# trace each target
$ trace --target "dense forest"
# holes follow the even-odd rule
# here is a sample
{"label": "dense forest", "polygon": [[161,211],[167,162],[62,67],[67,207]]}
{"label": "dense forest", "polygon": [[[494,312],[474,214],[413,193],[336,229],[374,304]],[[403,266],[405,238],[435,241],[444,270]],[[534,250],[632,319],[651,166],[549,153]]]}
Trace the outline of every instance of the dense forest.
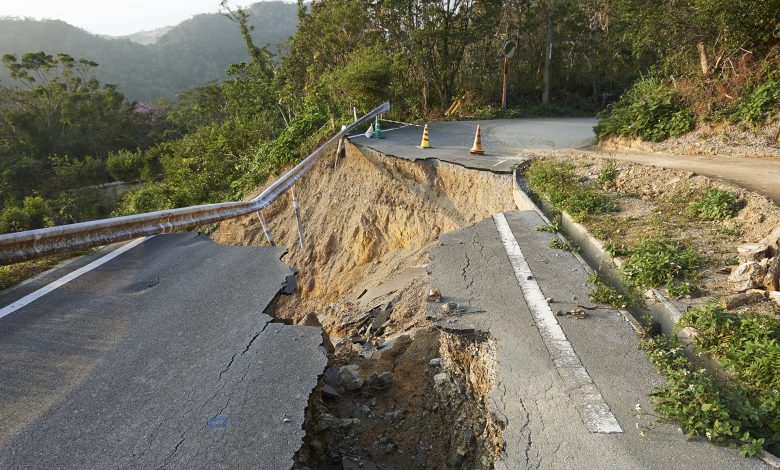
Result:
{"label": "dense forest", "polygon": [[[238,29],[224,16],[215,13],[197,15],[173,27],[152,44],[142,45],[127,39],[96,36],[62,21],[0,18],[0,54],[20,54],[33,51],[45,51],[52,54],[65,53],[74,57],[85,57],[101,65],[94,72],[96,78],[103,83],[116,84],[128,99],[145,101],[166,97],[174,97],[176,93],[206,83],[211,80],[225,78],[228,65],[245,60],[245,49]],[[295,5],[276,1],[257,3],[247,9],[250,24],[255,27],[251,37],[257,45],[271,45],[271,50],[277,53],[277,46],[285,44],[288,37],[294,34],[297,25]],[[7,82],[10,77],[6,70],[0,69],[0,80]],[[214,1],[214,11],[218,6],[218,0]]]}
{"label": "dense forest", "polygon": [[[444,113],[456,100],[461,107],[447,118],[477,118],[600,113],[599,136],[626,135],[655,141],[686,132],[705,121],[730,122],[746,128],[758,128],[777,118],[780,96],[778,0],[448,0],[328,0],[286,5],[287,17],[280,18],[279,4],[258,4],[245,10],[223,4],[220,18],[197,17],[163,36],[155,47],[168,49],[190,68],[185,74],[172,60],[167,66],[183,87],[189,79],[221,66],[214,58],[238,47],[242,52],[225,71],[228,78],[179,92],[176,102],[132,102],[122,94],[125,90],[100,80],[100,69],[113,74],[137,74],[136,67],[102,63],[86,49],[70,56],[57,48],[41,52],[35,49],[2,57],[11,81],[0,86],[0,185],[4,210],[0,216],[0,231],[7,232],[78,221],[110,214],[124,214],[239,198],[300,157],[350,118],[353,105],[364,112],[385,100],[393,101],[393,117],[405,120],[444,118]],[[269,23],[297,25],[297,31],[280,52],[256,40],[258,26]],[[99,200],[96,185],[112,181],[142,181],[141,187],[125,195],[115,207]],[[511,48],[516,51],[509,61],[509,110],[501,110],[503,53]],[[211,21],[232,27],[219,33],[196,26]],[[125,41],[120,47],[145,47]]]}

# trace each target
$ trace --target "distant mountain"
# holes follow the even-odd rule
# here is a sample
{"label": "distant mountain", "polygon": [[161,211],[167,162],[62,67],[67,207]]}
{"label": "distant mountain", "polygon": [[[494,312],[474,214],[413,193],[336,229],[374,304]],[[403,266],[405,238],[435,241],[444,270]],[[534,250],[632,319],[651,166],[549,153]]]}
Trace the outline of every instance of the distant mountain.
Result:
{"label": "distant mountain", "polygon": [[[236,24],[218,14],[199,14],[171,28],[154,42],[146,44],[139,43],[150,38],[160,30],[136,34],[134,38],[110,38],[94,35],[60,20],[43,20],[0,18],[0,55],[11,53],[17,54],[41,50],[53,55],[62,52],[78,58],[83,57],[97,62],[96,76],[101,82],[116,84],[130,100],[149,100],[162,97],[173,97],[177,92],[203,84],[210,80],[224,78],[227,67],[231,64],[248,60],[247,51]],[[278,48],[295,32],[297,25],[297,5],[280,1],[258,2],[248,8],[249,22],[256,27],[252,33],[256,46],[270,45],[273,52],[278,53]],[[0,80],[7,84],[9,79],[5,68],[0,66]]]}
{"label": "distant mountain", "polygon": [[156,29],[134,33],[129,35],[121,36],[117,37],[117,39],[127,39],[138,44],[147,45],[154,44],[164,35],[173,29],[173,26],[164,26]]}

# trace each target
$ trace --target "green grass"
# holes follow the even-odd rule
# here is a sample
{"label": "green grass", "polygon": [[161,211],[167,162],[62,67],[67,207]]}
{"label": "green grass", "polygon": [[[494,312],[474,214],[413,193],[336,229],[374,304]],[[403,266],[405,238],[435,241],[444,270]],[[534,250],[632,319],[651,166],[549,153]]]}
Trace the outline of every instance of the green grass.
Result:
{"label": "green grass", "polygon": [[623,272],[630,283],[639,287],[666,287],[672,297],[691,294],[694,289],[694,283],[699,279],[699,270],[704,262],[696,246],[691,241],[675,240],[664,238],[645,238],[638,245],[631,249],[623,268]]}
{"label": "green grass", "polygon": [[613,212],[619,210],[613,198],[600,192],[597,188],[589,184],[580,184],[572,165],[548,159],[533,160],[526,173],[527,180],[530,188],[533,192],[544,195],[552,205],[570,214],[575,221],[582,222],[590,216]]}
{"label": "green grass", "polygon": [[757,408],[746,392],[738,386],[726,387],[720,384],[704,369],[697,369],[687,358],[681,345],[673,338],[668,338],[660,335],[643,341],[642,347],[649,359],[665,378],[665,384],[652,392],[651,397],[657,413],[664,418],[676,421],[689,436],[699,436],[721,445],[739,446],[741,452],[747,456],[760,455],[763,447],[772,445],[776,438],[761,420],[767,414]]}
{"label": "green grass", "polygon": [[580,248],[568,241],[564,241],[556,237],[550,241],[549,246],[550,248],[563,250],[568,252],[575,253],[579,252],[579,249]]}
{"label": "green grass", "polygon": [[46,270],[55,265],[64,259],[64,257],[46,257],[35,260],[17,263],[12,265],[4,266],[0,266],[0,290],[4,290],[15,285],[28,278],[36,275]]}
{"label": "green grass", "polygon": [[617,309],[629,309],[641,305],[642,300],[636,290],[629,287],[627,288],[618,289],[607,284],[604,280],[594,273],[590,277],[588,281],[593,287],[589,295],[590,300],[596,303],[604,304]]}
{"label": "green grass", "polygon": [[699,220],[718,221],[722,221],[734,217],[740,209],[740,205],[737,198],[737,194],[732,192],[717,188],[713,188],[706,191],[688,206],[689,211]]}
{"label": "green grass", "polygon": [[598,177],[596,181],[599,186],[605,187],[614,187],[617,176],[619,173],[617,166],[614,161],[610,160],[605,163],[601,169]]}

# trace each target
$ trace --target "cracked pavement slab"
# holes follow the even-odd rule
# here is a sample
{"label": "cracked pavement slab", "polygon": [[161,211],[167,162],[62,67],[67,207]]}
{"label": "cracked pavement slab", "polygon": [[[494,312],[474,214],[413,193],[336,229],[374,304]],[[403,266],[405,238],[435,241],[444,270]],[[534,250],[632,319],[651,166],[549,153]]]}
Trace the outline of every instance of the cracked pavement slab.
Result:
{"label": "cracked pavement slab", "polygon": [[0,411],[5,425],[0,430],[0,468],[290,468],[304,436],[302,427],[309,396],[327,362],[321,329],[277,324],[264,311],[293,272],[280,261],[284,249],[222,246],[199,234],[184,233],[158,236],[0,320]]}
{"label": "cracked pavement slab", "polygon": [[743,458],[736,450],[715,446],[703,441],[689,441],[671,424],[659,423],[642,436],[636,427],[635,404],[652,413],[648,394],[663,381],[638,348],[638,340],[631,326],[619,312],[591,305],[588,299],[587,271],[573,254],[547,246],[554,235],[535,230],[544,223],[535,211],[505,213],[506,219],[542,292],[550,301],[551,310],[566,312],[583,305],[589,309],[586,319],[580,320],[571,316],[557,317],[563,332],[624,431],[610,434],[589,432],[578,410],[581,391],[565,381],[557,370],[518,282],[492,217],[465,228],[444,235],[430,253],[431,287],[442,293],[441,303],[454,302],[466,309],[464,313],[448,316],[437,302],[428,305],[428,316],[437,320],[438,326],[451,332],[488,334],[496,343],[495,387],[489,394],[488,410],[502,428],[506,448],[496,463],[498,469],[558,468],[643,469],[686,468],[749,469],[768,468],[760,460]]}
{"label": "cracked pavement slab", "polygon": [[[423,127],[412,125],[384,131],[384,139],[367,138],[362,135],[350,137],[350,143],[370,148],[383,154],[413,161],[421,159],[437,159],[470,168],[498,173],[511,173],[514,166],[531,160],[528,151],[535,150],[573,149],[592,145],[595,139],[593,128],[597,121],[592,118],[536,118],[529,119],[429,122],[430,149],[419,149]],[[468,152],[473,143],[477,124],[480,124],[482,145],[486,155],[473,155]]]}

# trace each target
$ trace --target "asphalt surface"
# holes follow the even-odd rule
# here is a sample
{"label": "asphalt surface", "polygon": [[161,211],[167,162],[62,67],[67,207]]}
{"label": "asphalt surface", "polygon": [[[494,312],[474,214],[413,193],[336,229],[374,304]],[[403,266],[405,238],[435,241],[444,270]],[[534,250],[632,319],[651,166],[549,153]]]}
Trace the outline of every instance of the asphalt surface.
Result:
{"label": "asphalt surface", "polygon": [[422,127],[412,125],[385,131],[383,139],[367,138],[362,135],[351,136],[350,141],[354,144],[371,148],[386,155],[414,161],[421,159],[435,159],[461,165],[470,168],[501,173],[511,173],[513,167],[530,159],[527,153],[531,151],[580,148],[592,145],[595,139],[593,129],[597,121],[591,118],[539,118],[531,119],[496,120],[480,121],[482,146],[486,155],[473,155],[468,152],[473,144],[478,121],[462,121],[434,122],[429,124],[429,141],[432,148],[428,149],[416,148],[420,145],[423,131]]}
{"label": "asphalt surface", "polygon": [[[638,348],[638,340],[629,322],[617,311],[597,307],[588,301],[588,272],[575,256],[567,252],[548,248],[553,235],[535,230],[544,223],[535,211],[505,213],[506,219],[539,287],[553,312],[568,312],[578,307],[587,313],[586,319],[575,319],[570,315],[554,316],[593,382],[587,386],[573,382],[566,372],[567,364],[553,360],[550,347],[530,307],[533,303],[523,293],[493,218],[445,235],[431,251],[431,286],[442,293],[442,302],[455,302],[467,309],[465,314],[445,315],[439,304],[429,304],[429,313],[443,329],[488,334],[496,341],[496,384],[489,396],[490,413],[502,423],[506,447],[496,469],[668,469],[749,469],[768,468],[760,460],[743,458],[736,450],[715,446],[703,441],[688,441],[675,426],[658,422],[649,414],[637,419],[636,404],[645,412],[653,413],[648,394],[663,381]],[[624,432],[590,432],[583,408],[583,391],[600,394]],[[645,429],[643,437],[637,428],[637,422]]]}
{"label": "asphalt surface", "polygon": [[[280,260],[284,249],[220,246],[201,234],[183,233],[155,237],[0,320],[0,454],[0,468],[60,469],[157,468],[289,468],[303,438],[304,409],[327,360],[320,328],[277,324],[263,312],[293,274]],[[2,305],[89,261],[96,254],[1,295]]]}

